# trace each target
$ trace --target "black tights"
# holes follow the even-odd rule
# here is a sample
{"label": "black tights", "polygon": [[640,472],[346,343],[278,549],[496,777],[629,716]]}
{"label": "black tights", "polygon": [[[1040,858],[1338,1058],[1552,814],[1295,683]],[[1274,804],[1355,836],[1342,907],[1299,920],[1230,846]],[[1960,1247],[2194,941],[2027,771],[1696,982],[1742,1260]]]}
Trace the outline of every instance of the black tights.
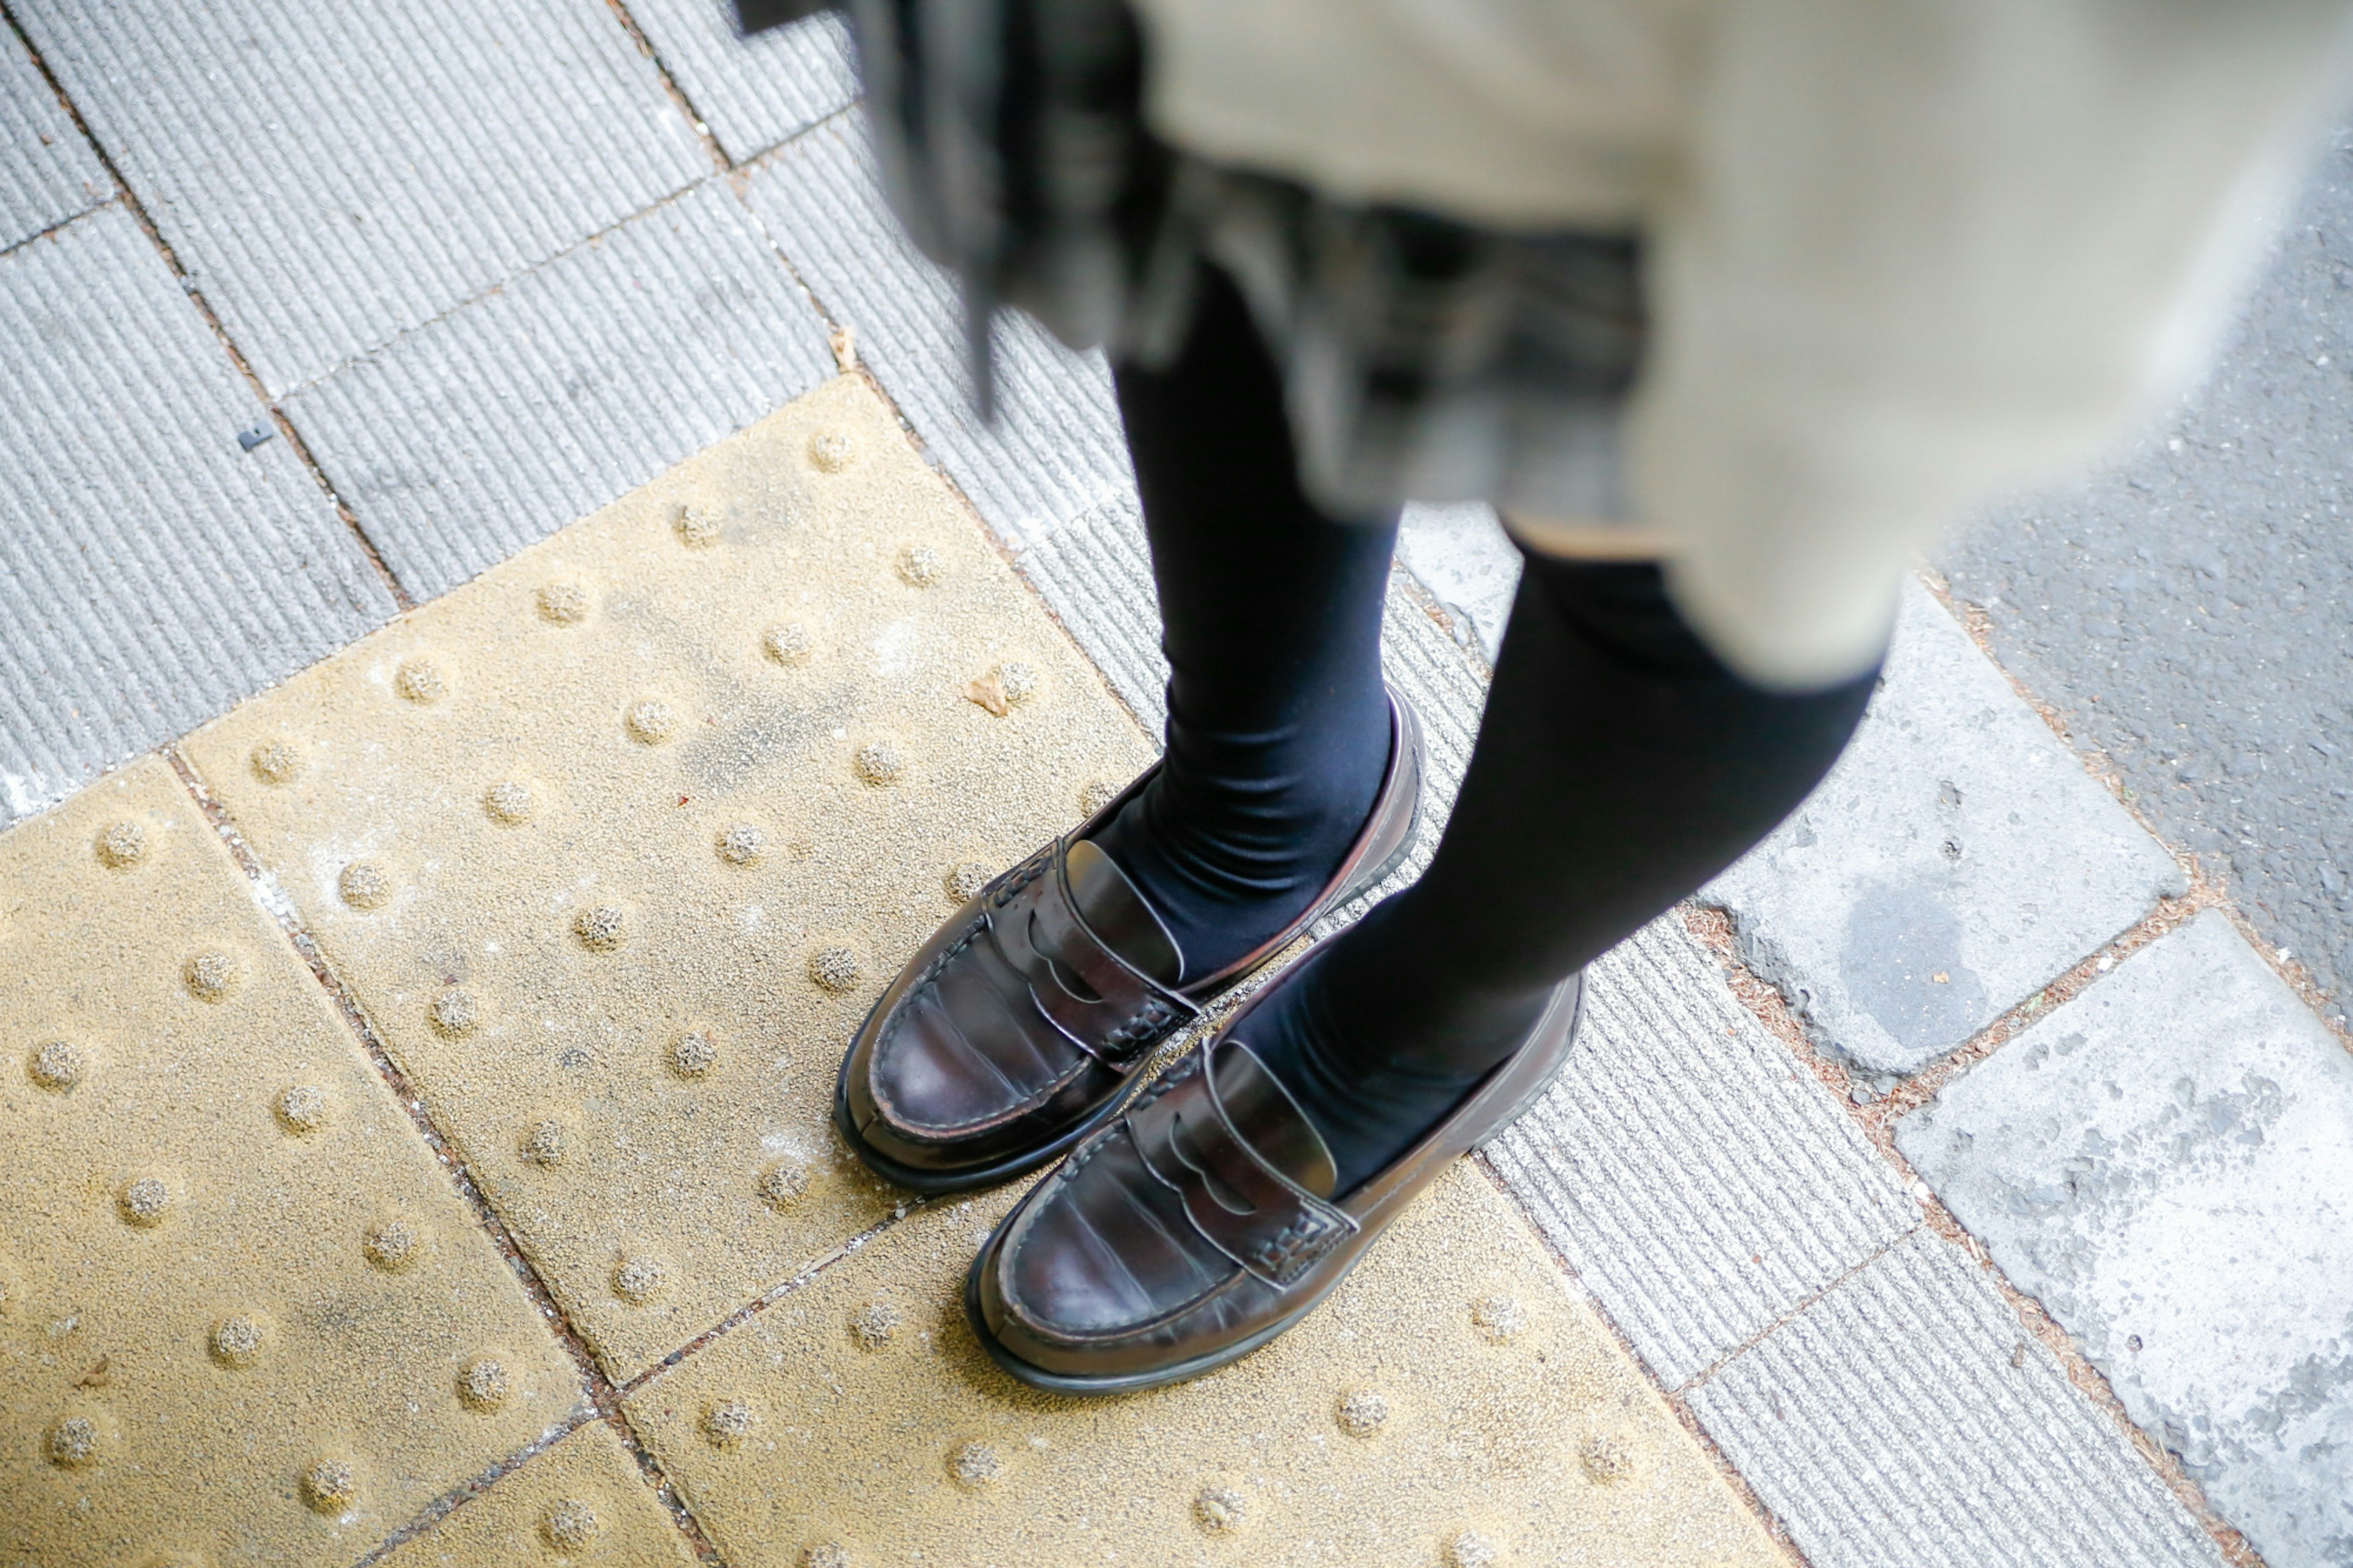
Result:
{"label": "black tights", "polygon": [[[1551,988],[1728,865],[1792,811],[1831,766],[1862,715],[1874,675],[1813,694],[1775,694],[1749,685],[1723,667],[1681,622],[1653,566],[1567,562],[1531,552],[1506,630],[1478,744],[1437,854],[1423,877],[1321,950],[1304,973],[1258,1010],[1249,1039],[1333,1145],[1343,1191],[1388,1163],[1517,1045]],[[1166,763],[1160,779],[1099,838],[1177,936],[1189,975],[1208,973],[1303,909],[1347,847],[1377,791],[1388,747],[1377,640],[1395,519],[1347,522],[1323,516],[1300,494],[1277,374],[1231,285],[1215,279],[1184,353],[1165,373],[1119,372],[1118,390],[1143,495],[1172,674]]]}

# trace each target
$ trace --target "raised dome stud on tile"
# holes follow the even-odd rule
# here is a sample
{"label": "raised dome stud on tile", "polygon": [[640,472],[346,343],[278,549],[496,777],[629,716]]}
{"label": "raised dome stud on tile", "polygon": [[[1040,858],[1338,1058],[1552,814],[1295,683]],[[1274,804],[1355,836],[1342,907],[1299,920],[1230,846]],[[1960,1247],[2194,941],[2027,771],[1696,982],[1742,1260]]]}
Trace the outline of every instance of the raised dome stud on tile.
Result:
{"label": "raised dome stud on tile", "polygon": [[713,1400],[704,1407],[699,1425],[705,1440],[714,1447],[728,1449],[739,1446],[755,1425],[754,1412],[745,1401],[734,1398]]}
{"label": "raised dome stud on tile", "polygon": [[773,1210],[781,1213],[790,1209],[807,1192],[811,1182],[807,1165],[796,1161],[786,1160],[775,1163],[763,1172],[756,1184],[756,1192],[762,1202]]}
{"label": "raised dome stud on tile", "polygon": [[1249,1510],[1247,1500],[1238,1490],[1221,1486],[1206,1487],[1197,1494],[1192,1510],[1195,1523],[1201,1531],[1211,1536],[1226,1536],[1238,1532],[1247,1521]]}
{"label": "raised dome stud on tile", "polygon": [[90,1465],[101,1456],[102,1436],[98,1423],[90,1416],[76,1415],[65,1417],[53,1424],[47,1432],[44,1444],[44,1454],[50,1463],[63,1468],[79,1468]]}
{"label": "raised dome stud on tile", "polygon": [[861,970],[856,954],[849,947],[835,945],[819,950],[809,959],[807,972],[812,982],[826,991],[837,994],[848,992],[857,984]]}
{"label": "raised dome stud on tile", "polygon": [[215,1324],[209,1336],[208,1352],[214,1362],[226,1368],[242,1370],[251,1367],[259,1360],[264,1335],[259,1324],[251,1317],[239,1314],[224,1318]]}
{"label": "raised dome stud on tile", "polygon": [[1497,1568],[1504,1561],[1503,1551],[1499,1543],[1475,1529],[1463,1529],[1453,1535],[1447,1544],[1445,1558],[1447,1568]]}
{"label": "raised dome stud on tile", "polygon": [[890,784],[900,777],[903,770],[903,760],[896,745],[890,742],[878,740],[861,746],[854,754],[852,760],[853,772],[864,783],[878,787]]}
{"label": "raised dome stud on tile", "polygon": [[390,879],[379,866],[366,861],[354,861],[345,867],[338,877],[338,891],[343,901],[354,910],[371,911],[381,908],[389,901],[392,890]]}
{"label": "raised dome stud on tile", "polygon": [[96,836],[92,848],[100,862],[110,868],[122,870],[134,868],[145,859],[148,850],[148,838],[144,826],[134,821],[123,820],[108,824]]}
{"label": "raised dome stud on tile", "polygon": [[428,1007],[428,1020],[437,1034],[448,1038],[463,1037],[475,1030],[480,1023],[480,1008],[472,994],[463,988],[452,986],[439,992]]}
{"label": "raised dome stud on tile", "polygon": [[927,588],[936,584],[947,574],[945,559],[935,550],[926,545],[913,544],[903,548],[896,559],[897,574],[911,586]]}
{"label": "raised dome stud on tile", "polygon": [[861,1349],[878,1351],[889,1346],[902,1324],[902,1315],[893,1303],[878,1299],[862,1307],[851,1315],[849,1325],[852,1339]]}
{"label": "raised dome stud on tile", "polygon": [[765,835],[757,825],[747,822],[739,822],[727,826],[716,837],[715,847],[719,858],[730,865],[743,867],[754,865],[764,857],[765,847]]}
{"label": "raised dome stud on tile", "polygon": [[81,1047],[69,1040],[56,1039],[41,1045],[27,1057],[26,1064],[27,1075],[35,1086],[50,1092],[61,1094],[71,1090],[82,1081],[89,1070],[89,1055]]}
{"label": "raised dome stud on tile", "polygon": [[845,1544],[837,1541],[828,1541],[812,1544],[805,1548],[800,1556],[798,1568],[854,1568],[852,1554]]}
{"label": "raised dome stud on tile", "polygon": [[982,862],[967,861],[953,866],[943,880],[944,889],[952,904],[960,906],[976,897],[985,889],[995,874],[991,868]]}
{"label": "raised dome stud on tile", "polygon": [[992,1446],[977,1441],[969,1441],[957,1445],[947,1457],[947,1469],[951,1479],[964,1489],[976,1490],[988,1487],[998,1479],[1004,1468],[1003,1459]]}
{"label": "raised dome stud on tile", "polygon": [[456,1378],[456,1392],[459,1404],[468,1409],[480,1413],[494,1412],[506,1404],[512,1392],[510,1376],[502,1363],[496,1357],[485,1354],[473,1357],[461,1366]]}
{"label": "raised dome stud on tile", "polygon": [[318,1513],[331,1515],[341,1512],[357,1499],[358,1489],[354,1468],[349,1460],[337,1457],[324,1457],[315,1459],[301,1474],[297,1487],[304,1505]]}
{"label": "raised dome stud on tile", "polygon": [[1351,1436],[1362,1439],[1374,1437],[1385,1429],[1391,1417],[1391,1410],[1388,1399],[1376,1390],[1355,1390],[1341,1397],[1335,1404],[1335,1420],[1342,1430]]}
{"label": "raised dome stud on tile", "polygon": [[812,467],[825,473],[839,473],[849,468],[857,457],[856,438],[845,429],[829,428],[812,435],[807,447],[808,459]]}
{"label": "raised dome stud on tile", "polygon": [[715,544],[721,537],[720,519],[708,511],[691,505],[681,505],[672,516],[672,531],[679,542],[690,549],[704,549]]}
{"label": "raised dome stud on tile", "polygon": [[1634,1452],[1630,1447],[1612,1433],[1589,1434],[1580,1444],[1577,1452],[1579,1465],[1586,1476],[1597,1485],[1616,1485],[1631,1478],[1637,1467]]}
{"label": "raised dome stud on tile", "polygon": [[812,651],[812,637],[805,625],[797,622],[768,628],[763,635],[762,648],[765,657],[778,665],[790,666],[804,662]]}
{"label": "raised dome stud on tile", "polygon": [[283,738],[273,738],[256,743],[248,758],[249,770],[259,782],[274,786],[281,786],[290,783],[301,769],[301,752],[294,743]]}
{"label": "raised dome stud on tile", "polygon": [[423,1235],[414,1223],[404,1217],[391,1217],[370,1225],[362,1235],[362,1254],[372,1266],[385,1273],[399,1273],[412,1266],[423,1251]]}
{"label": "raised dome stud on tile", "polygon": [[431,660],[422,658],[413,658],[397,666],[393,683],[395,691],[403,700],[417,705],[429,705],[438,702],[448,694],[448,682],[437,665]]}
{"label": "raised dome stud on tile", "polygon": [[717,1063],[718,1047],[709,1033],[700,1029],[683,1031],[672,1042],[668,1054],[668,1061],[670,1070],[681,1079],[694,1079],[707,1075]]}
{"label": "raised dome stud on tile", "polygon": [[534,815],[536,804],[531,785],[521,781],[508,780],[491,784],[485,792],[483,799],[485,813],[491,821],[505,826],[517,826],[529,822]]}
{"label": "raised dome stud on tile", "polygon": [[576,583],[559,581],[542,584],[536,591],[534,600],[539,618],[552,625],[565,626],[576,625],[586,618],[589,610],[589,598],[586,590]]}
{"label": "raised dome stud on tile", "polygon": [[561,1499],[551,1504],[540,1520],[539,1532],[545,1544],[560,1553],[575,1553],[590,1546],[603,1531],[603,1523],[592,1500],[576,1496]]}
{"label": "raised dome stud on tile", "polygon": [[147,1173],[126,1182],[117,1193],[116,1206],[119,1216],[127,1224],[141,1229],[153,1228],[162,1224],[178,1202],[172,1184],[160,1175]]}
{"label": "raised dome stud on tile", "polygon": [[1120,795],[1120,786],[1103,780],[1094,780],[1084,784],[1079,793],[1078,803],[1082,817],[1091,817],[1112,803]]}
{"label": "raised dome stud on tile", "polygon": [[1496,1344],[1508,1343],[1519,1337],[1528,1326],[1525,1310],[1515,1299],[1507,1295],[1496,1294],[1483,1297],[1473,1302],[1470,1315],[1474,1331],[1482,1338]]}
{"label": "raised dome stud on tile", "polygon": [[654,746],[667,742],[676,731],[678,721],[676,712],[667,702],[655,699],[646,699],[634,703],[624,713],[624,726],[630,738],[642,745]]}
{"label": "raised dome stud on tile", "polygon": [[596,952],[610,952],[623,945],[628,931],[628,913],[620,905],[599,904],[587,907],[579,911],[573,923],[575,936],[584,947]]}
{"label": "raised dome stud on tile", "polygon": [[617,1259],[609,1280],[614,1296],[629,1305],[643,1306],[652,1302],[664,1292],[670,1281],[670,1268],[664,1260],[649,1253],[625,1253]]}
{"label": "raised dome stud on tile", "polygon": [[280,1126],[290,1134],[301,1137],[314,1132],[325,1124],[329,1110],[327,1092],[319,1086],[303,1084],[290,1086],[282,1089],[273,1101],[273,1114]]}
{"label": "raised dome stud on tile", "polygon": [[242,964],[235,955],[218,950],[208,950],[191,957],[184,966],[183,980],[189,994],[197,1000],[216,1004],[226,999],[239,984],[243,977]]}
{"label": "raised dome stud on tile", "polygon": [[569,1142],[564,1123],[555,1118],[543,1118],[527,1126],[519,1139],[519,1153],[523,1160],[544,1170],[565,1163],[569,1152]]}

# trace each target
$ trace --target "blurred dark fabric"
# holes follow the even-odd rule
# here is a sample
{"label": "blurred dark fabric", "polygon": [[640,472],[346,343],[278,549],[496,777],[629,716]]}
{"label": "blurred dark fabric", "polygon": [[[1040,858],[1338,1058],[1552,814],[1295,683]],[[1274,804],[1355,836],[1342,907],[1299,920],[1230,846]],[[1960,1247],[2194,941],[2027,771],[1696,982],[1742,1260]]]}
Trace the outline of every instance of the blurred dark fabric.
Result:
{"label": "blurred dark fabric", "polygon": [[747,37],[807,17],[830,7],[830,0],[736,0],[736,12],[739,32]]}

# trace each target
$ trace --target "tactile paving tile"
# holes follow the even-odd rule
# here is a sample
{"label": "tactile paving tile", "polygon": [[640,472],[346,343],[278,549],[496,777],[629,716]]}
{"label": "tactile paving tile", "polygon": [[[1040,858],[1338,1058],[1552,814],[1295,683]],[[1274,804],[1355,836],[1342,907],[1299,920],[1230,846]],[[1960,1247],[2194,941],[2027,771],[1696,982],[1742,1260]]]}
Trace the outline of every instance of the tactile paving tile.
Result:
{"label": "tactile paving tile", "polygon": [[364,1054],[168,767],[150,759],[0,838],[0,1562],[29,1563],[308,1563],[353,1561],[446,1493],[562,1423],[580,1400],[578,1373]]}
{"label": "tactile paving tile", "polygon": [[379,1560],[383,1568],[517,1568],[525,1564],[610,1564],[614,1568],[688,1568],[696,1558],[611,1426],[599,1420],[571,1433]]}
{"label": "tactile paving tile", "polygon": [[859,378],[843,377],[191,738],[189,754],[310,926],[577,1325],[617,1376],[633,1374],[878,1221],[897,1201],[837,1145],[829,1108],[839,1052],[883,982],[949,911],[960,867],[1005,868],[1074,821],[1088,787],[1124,782],[1150,760],[1146,742]]}
{"label": "tactile paving tile", "polygon": [[988,1363],[965,1323],[960,1292],[973,1249],[1008,1199],[934,1204],[637,1392],[628,1412],[725,1557],[741,1568],[871,1568],[901,1563],[1386,1564],[1477,1568],[1504,1563],[1762,1568],[1783,1561],[1755,1521],[1486,1180],[1466,1165],[1445,1175],[1314,1315],[1259,1353],[1200,1381],[1143,1395],[1092,1401],[1046,1395],[1016,1384]]}
{"label": "tactile paving tile", "polygon": [[11,8],[274,398],[554,256],[712,172],[708,153],[603,0],[217,0],[203,5],[92,5],[79,0],[19,0]]}
{"label": "tactile paving tile", "polygon": [[658,52],[659,60],[730,158],[741,162],[791,137],[856,100],[860,89],[849,29],[839,13],[828,11],[749,38],[736,33],[734,0],[629,0],[628,9]]}
{"label": "tactile paving tile", "polygon": [[72,217],[112,195],[113,184],[15,33],[0,26],[0,252]]}

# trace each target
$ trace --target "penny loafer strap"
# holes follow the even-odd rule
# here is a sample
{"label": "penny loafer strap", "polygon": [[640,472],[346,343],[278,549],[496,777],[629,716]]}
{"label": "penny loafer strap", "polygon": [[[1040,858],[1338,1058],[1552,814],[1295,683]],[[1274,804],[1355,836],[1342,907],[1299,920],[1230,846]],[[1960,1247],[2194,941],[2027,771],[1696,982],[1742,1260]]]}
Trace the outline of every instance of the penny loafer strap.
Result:
{"label": "penny loafer strap", "polygon": [[1198,1050],[1128,1111],[1124,1121],[1135,1147],[1150,1174],[1179,1195],[1192,1226],[1204,1240],[1250,1274],[1277,1289],[1287,1289],[1306,1275],[1324,1256],[1359,1228],[1356,1221],[1338,1207],[1312,1194],[1267,1163],[1238,1131],[1219,1095],[1205,1054]]}
{"label": "penny loafer strap", "polygon": [[991,936],[1007,964],[1020,976],[1038,1012],[1078,1048],[1115,1070],[1125,1072],[1176,1023],[1199,1012],[1197,1005],[1137,970],[1103,942],[1080,914],[1071,894],[1065,861],[1067,840],[1057,840],[1011,879],[985,911]]}

